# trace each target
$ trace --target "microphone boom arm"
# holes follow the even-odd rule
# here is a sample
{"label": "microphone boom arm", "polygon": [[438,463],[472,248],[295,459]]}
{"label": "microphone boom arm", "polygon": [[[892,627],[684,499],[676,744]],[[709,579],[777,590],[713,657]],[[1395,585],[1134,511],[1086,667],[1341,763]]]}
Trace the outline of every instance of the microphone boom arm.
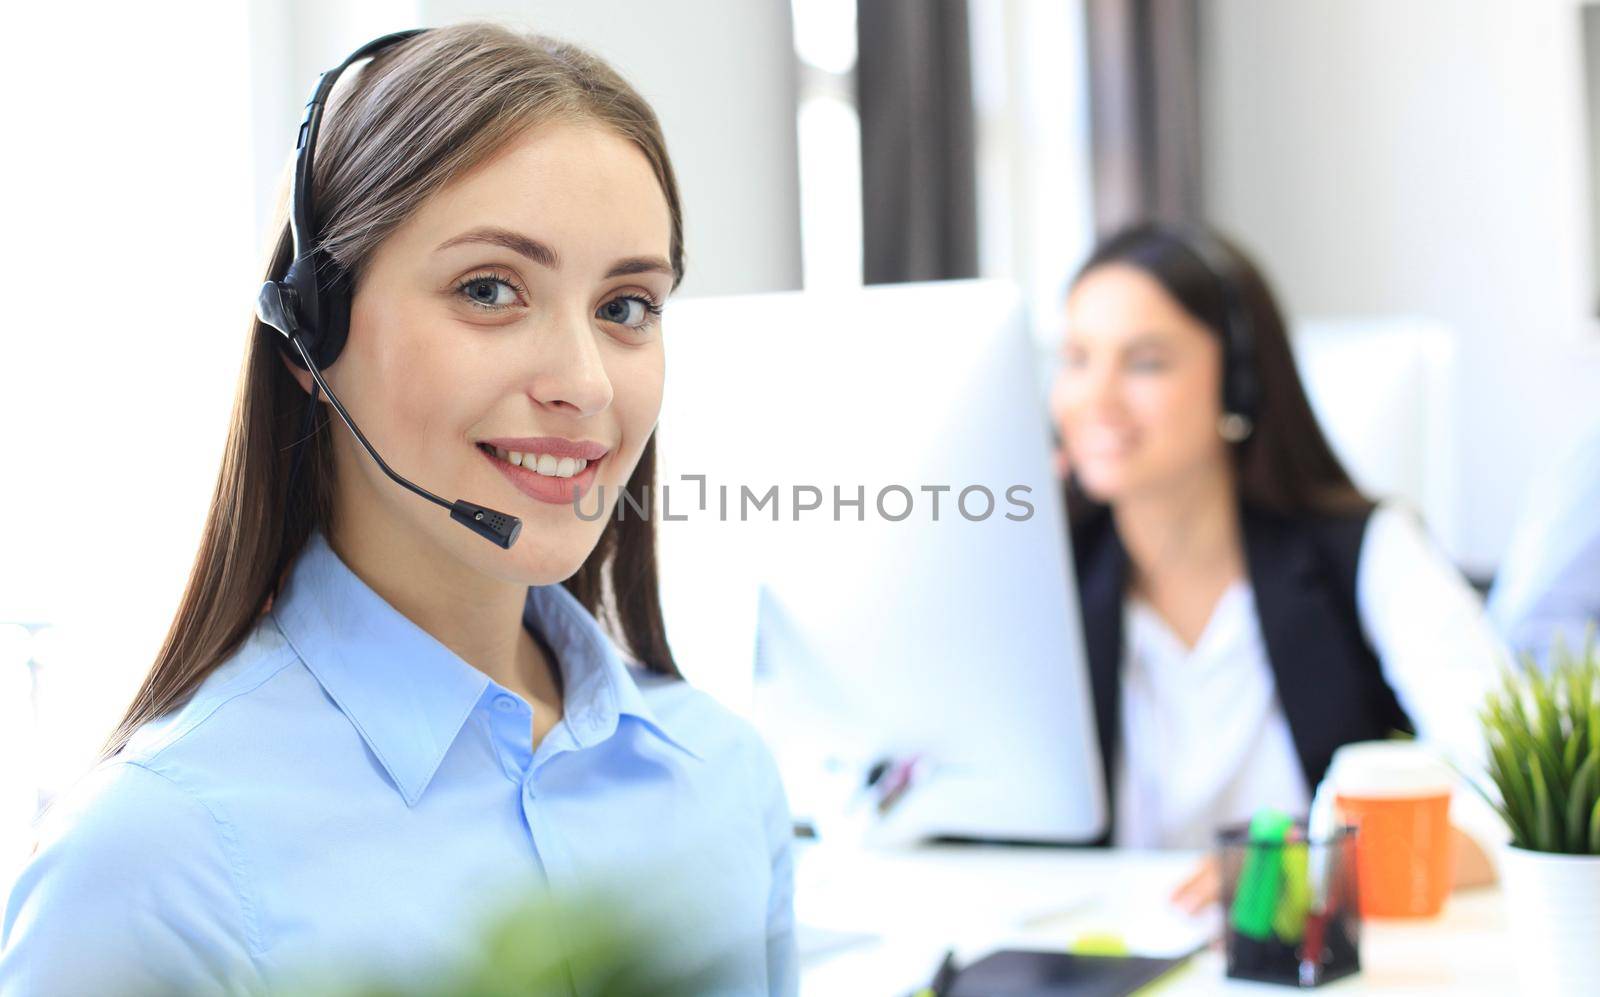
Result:
{"label": "microphone boom arm", "polygon": [[451,518],[507,550],[520,535],[521,523],[519,518],[462,500],[451,503],[410,481],[390,468],[366,438],[327,383],[298,335],[288,336],[321,391],[325,394],[342,420],[366,451],[389,478],[421,497],[450,510]]}

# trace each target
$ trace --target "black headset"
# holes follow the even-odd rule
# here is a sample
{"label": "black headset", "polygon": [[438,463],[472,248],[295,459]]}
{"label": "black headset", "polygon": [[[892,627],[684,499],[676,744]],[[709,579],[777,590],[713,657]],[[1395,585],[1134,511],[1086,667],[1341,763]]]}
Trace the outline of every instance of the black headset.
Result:
{"label": "black headset", "polygon": [[1164,226],[1170,235],[1192,255],[1211,276],[1219,291],[1223,304],[1223,326],[1221,330],[1224,350],[1222,432],[1230,442],[1240,443],[1252,433],[1259,411],[1261,392],[1256,367],[1256,342],[1250,311],[1245,302],[1242,276],[1235,262],[1235,254],[1204,227],[1193,223]]}
{"label": "black headset", "polygon": [[281,280],[269,280],[262,286],[258,300],[260,319],[286,336],[285,351],[293,363],[305,370],[307,364],[288,347],[298,338],[319,368],[330,366],[342,350],[348,331],[352,287],[346,269],[320,248],[316,235],[312,178],[315,146],[326,101],[341,73],[352,63],[371,57],[427,29],[412,29],[385,35],[360,47],[338,66],[322,74],[307,104],[297,141],[297,157],[291,183],[292,208],[289,220],[293,244],[293,260]]}
{"label": "black headset", "polygon": [[[352,289],[348,271],[321,248],[316,235],[312,184],[315,143],[326,101],[340,74],[353,63],[376,55],[428,29],[410,29],[385,35],[360,47],[336,67],[320,75],[299,128],[291,187],[292,206],[289,221],[293,247],[293,259],[283,277],[263,283],[255,307],[260,321],[281,333],[285,340],[280,346],[292,362],[313,374],[311,405],[314,411],[319,388],[359,442],[389,478],[422,497],[450,510],[452,519],[507,549],[520,535],[521,519],[461,499],[450,503],[396,473],[382,460],[326,383],[320,369],[336,362],[348,334]],[[291,487],[301,454],[297,453],[290,479]]]}

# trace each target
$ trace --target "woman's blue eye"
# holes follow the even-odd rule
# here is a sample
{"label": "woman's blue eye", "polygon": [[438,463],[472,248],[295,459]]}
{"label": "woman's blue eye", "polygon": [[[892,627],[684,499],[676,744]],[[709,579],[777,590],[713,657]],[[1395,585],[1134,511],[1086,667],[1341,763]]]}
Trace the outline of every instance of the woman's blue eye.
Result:
{"label": "woman's blue eye", "polygon": [[612,299],[601,306],[597,312],[597,317],[609,322],[627,326],[634,329],[641,329],[648,325],[652,319],[660,314],[662,308],[654,302],[642,297],[629,295]]}
{"label": "woman's blue eye", "polygon": [[[483,275],[469,278],[457,286],[457,292],[465,297],[474,307],[487,311],[498,311],[510,306],[517,301],[518,288],[505,279],[499,277]],[[508,289],[512,293],[509,300],[502,299],[497,292],[501,288]]]}

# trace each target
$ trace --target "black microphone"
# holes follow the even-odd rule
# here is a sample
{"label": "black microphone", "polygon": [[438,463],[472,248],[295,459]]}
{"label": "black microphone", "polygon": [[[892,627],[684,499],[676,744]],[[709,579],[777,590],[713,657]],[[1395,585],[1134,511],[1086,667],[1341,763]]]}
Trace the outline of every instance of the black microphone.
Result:
{"label": "black microphone", "polygon": [[509,549],[519,536],[522,524],[519,518],[460,499],[450,503],[410,481],[391,469],[367,440],[329,386],[298,335],[289,334],[288,339],[295,347],[321,391],[326,395],[341,418],[367,452],[389,478],[418,495],[450,510],[451,518],[481,536],[496,543],[501,547]]}

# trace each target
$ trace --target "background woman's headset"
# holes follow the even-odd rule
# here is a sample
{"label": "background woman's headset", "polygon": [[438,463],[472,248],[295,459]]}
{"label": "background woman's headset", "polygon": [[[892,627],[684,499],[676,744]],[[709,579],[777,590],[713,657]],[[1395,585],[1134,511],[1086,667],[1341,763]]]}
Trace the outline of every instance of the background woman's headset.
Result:
{"label": "background woman's headset", "polygon": [[[313,177],[314,148],[325,104],[339,75],[352,63],[376,55],[428,29],[411,29],[385,35],[360,47],[335,68],[322,73],[308,103],[299,128],[291,187],[292,208],[289,220],[294,258],[282,278],[266,280],[258,295],[256,310],[260,321],[281,333],[287,342],[279,344],[292,363],[311,372],[314,382],[310,401],[314,409],[319,388],[360,443],[388,477],[409,490],[451,511],[451,518],[504,548],[509,548],[520,534],[521,519],[461,499],[450,503],[396,473],[378,455],[323,378],[321,368],[335,363],[347,339],[353,290],[347,270],[320,247],[315,228]],[[291,487],[300,460],[298,453],[290,478]]]}
{"label": "background woman's headset", "polygon": [[1168,231],[1192,254],[1211,275],[1219,290],[1223,303],[1223,357],[1222,414],[1218,429],[1222,436],[1231,443],[1240,443],[1252,434],[1260,403],[1260,383],[1256,373],[1255,339],[1251,316],[1243,295],[1243,276],[1235,263],[1236,255],[1201,225],[1185,224],[1168,227]]}

